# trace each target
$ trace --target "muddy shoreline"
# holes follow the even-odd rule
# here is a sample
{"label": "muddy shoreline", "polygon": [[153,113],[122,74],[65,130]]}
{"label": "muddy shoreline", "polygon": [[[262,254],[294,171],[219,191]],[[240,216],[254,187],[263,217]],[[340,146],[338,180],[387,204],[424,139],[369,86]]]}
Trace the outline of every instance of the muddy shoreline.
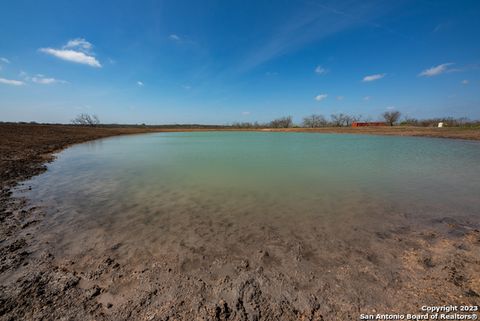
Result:
{"label": "muddy shoreline", "polygon": [[385,126],[387,127],[361,127],[357,128],[347,127],[306,128],[271,129],[265,129],[266,131],[285,132],[325,133],[357,134],[374,135],[401,136],[422,137],[455,139],[472,140],[480,140],[480,128],[450,128],[420,127],[398,126],[391,127]]}
{"label": "muddy shoreline", "polygon": [[[0,320],[257,320],[357,320],[361,313],[419,313],[420,305],[465,304],[478,304],[480,297],[480,237],[478,213],[472,213],[471,217],[444,217],[427,220],[420,224],[411,213],[406,213],[395,221],[380,227],[358,226],[346,231],[351,236],[340,242],[334,240],[327,230],[308,224],[285,230],[271,226],[266,222],[261,226],[252,226],[247,222],[216,222],[209,235],[207,231],[213,225],[196,217],[190,220],[191,227],[212,238],[215,242],[187,242],[170,246],[168,250],[154,257],[139,251],[136,261],[125,261],[121,256],[122,244],[103,244],[98,248],[87,248],[78,256],[56,256],[51,245],[38,239],[36,235],[38,223],[42,221],[45,211],[24,199],[11,197],[11,187],[45,170],[45,163],[52,160],[52,153],[73,144],[109,136],[170,130],[135,128],[87,128],[64,126],[0,125],[0,188]],[[421,136],[480,140],[480,130],[379,128],[358,130],[347,128],[308,130],[290,129],[281,131],[299,131]]]}

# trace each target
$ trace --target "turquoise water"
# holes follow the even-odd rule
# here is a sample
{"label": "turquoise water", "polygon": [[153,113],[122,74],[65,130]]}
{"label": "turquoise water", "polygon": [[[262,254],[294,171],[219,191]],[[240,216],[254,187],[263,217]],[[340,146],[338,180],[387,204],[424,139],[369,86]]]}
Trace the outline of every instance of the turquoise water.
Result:
{"label": "turquoise water", "polygon": [[27,194],[32,201],[51,209],[42,227],[57,242],[66,246],[74,241],[89,242],[94,230],[102,240],[122,240],[149,246],[154,250],[163,242],[172,241],[172,232],[180,239],[187,238],[201,225],[216,229],[218,224],[233,224],[273,226],[280,229],[292,226],[319,224],[331,231],[332,235],[349,227],[378,226],[406,217],[422,219],[450,216],[477,217],[480,203],[480,144],[475,142],[420,138],[330,134],[250,132],[200,132],[196,133],[161,133],[116,137],[73,146],[60,153],[55,161],[48,165],[48,171],[25,183],[33,188]]}

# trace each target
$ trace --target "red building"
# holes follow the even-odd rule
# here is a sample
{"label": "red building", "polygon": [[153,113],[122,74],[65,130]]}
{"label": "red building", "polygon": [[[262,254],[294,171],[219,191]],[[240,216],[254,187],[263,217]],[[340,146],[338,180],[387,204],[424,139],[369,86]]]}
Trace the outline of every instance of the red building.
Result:
{"label": "red building", "polygon": [[388,125],[384,122],[353,122],[352,125],[352,127],[365,127],[386,126]]}

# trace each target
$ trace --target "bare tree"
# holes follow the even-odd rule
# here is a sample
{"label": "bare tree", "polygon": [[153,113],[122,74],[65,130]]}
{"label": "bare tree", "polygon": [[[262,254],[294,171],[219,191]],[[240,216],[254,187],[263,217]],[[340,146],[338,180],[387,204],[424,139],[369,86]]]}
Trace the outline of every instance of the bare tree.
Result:
{"label": "bare tree", "polygon": [[97,115],[91,115],[84,113],[77,115],[72,121],[73,124],[77,125],[88,126],[92,126],[92,127],[96,126],[100,124],[100,121]]}
{"label": "bare tree", "polygon": [[231,124],[231,127],[236,128],[259,128],[263,126],[257,122],[235,122]]}
{"label": "bare tree", "polygon": [[357,121],[357,120],[359,116],[355,116],[345,115],[344,118],[344,126],[348,126],[348,127],[352,125],[353,122]]}
{"label": "bare tree", "polygon": [[332,126],[340,127],[345,126],[350,126],[355,119],[354,117],[341,113],[337,114],[332,114],[331,116],[331,120]]}
{"label": "bare tree", "polygon": [[269,126],[273,128],[289,128],[293,126],[292,116],[288,116],[286,117],[279,118],[274,120],[269,123]]}
{"label": "bare tree", "polygon": [[341,127],[343,124],[343,119],[342,115],[344,114],[333,114],[329,117],[331,118],[331,122],[332,126],[339,127]]}
{"label": "bare tree", "polygon": [[403,125],[418,126],[419,126],[420,122],[421,121],[413,117],[407,116],[406,115],[403,121],[401,121],[402,126]]}
{"label": "bare tree", "polygon": [[382,116],[388,124],[389,123],[391,127],[392,126],[400,119],[401,113],[398,111],[387,111],[383,113]]}
{"label": "bare tree", "polygon": [[363,116],[359,114],[359,115],[350,116],[351,120],[350,126],[352,122],[356,122],[365,121],[367,120],[363,120],[364,118]]}
{"label": "bare tree", "polygon": [[312,114],[312,115],[305,117],[303,120],[302,126],[306,128],[316,128],[325,126],[328,123],[323,115]]}

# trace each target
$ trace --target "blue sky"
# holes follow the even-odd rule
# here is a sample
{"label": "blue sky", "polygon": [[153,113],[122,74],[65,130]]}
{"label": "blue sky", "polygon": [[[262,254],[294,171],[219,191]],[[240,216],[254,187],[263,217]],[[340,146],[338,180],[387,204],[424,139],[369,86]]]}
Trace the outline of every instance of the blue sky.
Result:
{"label": "blue sky", "polygon": [[134,123],[211,123],[224,124],[236,121],[267,121],[279,116],[292,115],[298,123],[303,116],[314,113],[327,115],[340,112],[364,116],[373,120],[386,110],[395,109],[414,117],[446,116],[480,118],[480,1],[407,1],[320,0],[290,1],[181,1],[40,1],[8,0],[2,2],[0,13],[0,121],[69,122],[76,114],[84,112],[97,114],[103,122]]}

